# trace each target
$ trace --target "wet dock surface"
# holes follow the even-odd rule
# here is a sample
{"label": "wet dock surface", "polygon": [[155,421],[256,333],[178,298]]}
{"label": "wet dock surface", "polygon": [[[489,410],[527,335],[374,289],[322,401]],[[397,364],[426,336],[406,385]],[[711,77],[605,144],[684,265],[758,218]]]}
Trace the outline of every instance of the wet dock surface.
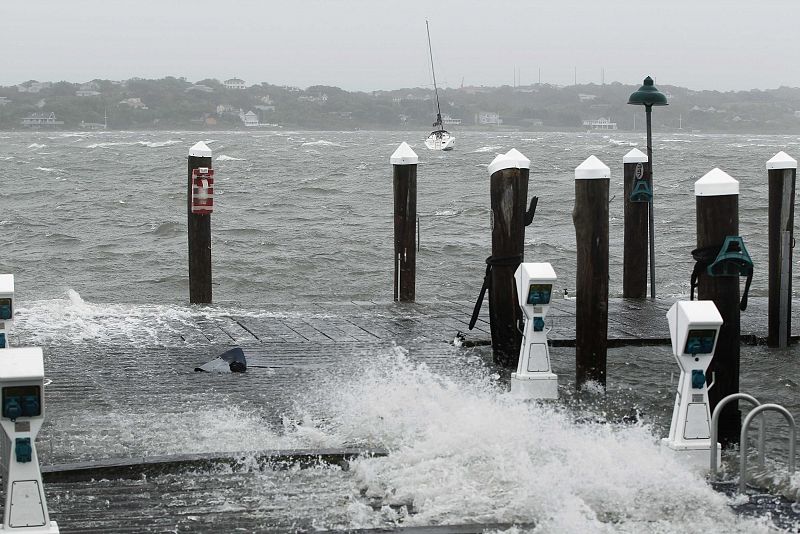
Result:
{"label": "wet dock surface", "polygon": [[[358,301],[347,303],[332,303],[298,307],[282,306],[267,308],[277,313],[272,317],[219,317],[213,320],[198,320],[194,328],[188,328],[181,335],[191,338],[205,338],[212,342],[232,342],[240,344],[376,342],[389,339],[409,339],[452,342],[458,332],[465,334],[467,341],[474,344],[489,344],[491,340],[487,303],[483,305],[477,322],[472,332],[468,328],[474,302],[460,301],[439,301],[427,303],[402,304],[387,302]],[[669,343],[669,333],[665,317],[674,299],[618,299],[609,300],[608,338],[611,345]],[[575,299],[555,299],[551,303],[545,324],[551,328],[548,337],[555,346],[575,346]],[[763,342],[767,335],[767,298],[749,298],[748,307],[742,314],[742,339],[748,342]],[[800,319],[795,313],[792,330],[796,338],[800,327]],[[281,311],[292,311],[291,317],[280,315]]]}
{"label": "wet dock surface", "polygon": [[[467,345],[490,343],[487,305],[473,331],[467,329],[474,302],[437,301],[428,303],[355,302],[307,305],[275,305],[239,314],[198,307],[191,317],[166,319],[156,340],[145,336],[135,345],[128,338],[100,343],[81,341],[45,345],[46,373],[54,381],[46,389],[47,419],[36,445],[45,470],[45,485],[51,517],[66,532],[282,532],[324,530],[358,532],[369,530],[349,530],[353,505],[373,505],[348,465],[358,449],[380,449],[380,444],[359,441],[333,444],[321,438],[286,431],[300,422],[287,420],[286,414],[298,413],[297,405],[320,404],[320,392],[327,392],[321,403],[337,401],[334,392],[350,375],[362,371],[358,364],[403,347],[411,359],[449,375],[458,373],[471,349],[452,345],[458,331],[466,334]],[[609,339],[620,345],[669,343],[665,314],[672,300],[615,300],[609,303]],[[547,319],[553,345],[574,345],[574,300],[554,300]],[[245,349],[248,373],[221,375],[194,372],[194,368],[234,345]],[[743,339],[760,340],[766,338],[766,298],[752,298],[742,321]],[[440,525],[408,532],[483,532],[484,526],[444,527]],[[270,459],[255,451],[284,451],[284,456]],[[333,456],[323,463],[312,450]]]}

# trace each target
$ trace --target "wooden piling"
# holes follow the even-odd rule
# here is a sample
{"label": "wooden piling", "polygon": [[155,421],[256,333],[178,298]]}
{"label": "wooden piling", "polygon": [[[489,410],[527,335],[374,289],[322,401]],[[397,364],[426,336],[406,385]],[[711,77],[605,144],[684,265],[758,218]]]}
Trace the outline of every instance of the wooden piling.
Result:
{"label": "wooden piling", "polygon": [[786,348],[791,334],[792,270],[792,262],[794,209],[797,161],[783,152],[779,152],[767,162],[766,167],[768,171],[769,225],[768,243],[769,255],[769,276],[768,331],[767,342],[769,347]]}
{"label": "wooden piling", "polygon": [[524,238],[530,161],[513,148],[509,153],[497,156],[489,165],[491,206],[492,254],[487,261],[491,267],[489,287],[489,312],[494,362],[504,366],[516,368],[518,361],[522,335],[518,327],[522,317],[518,303],[514,273],[524,258]]}
{"label": "wooden piling", "polygon": [[580,389],[589,381],[599,383],[605,389],[606,376],[608,316],[609,260],[609,193],[610,169],[595,156],[591,156],[575,169],[575,206],[572,214],[576,232],[577,256],[576,291],[576,388]]}
{"label": "wooden piling", "polygon": [[416,241],[416,233],[417,217],[416,213],[417,195],[417,171],[418,157],[408,144],[403,142],[391,156],[390,161],[393,167],[394,221],[394,300],[402,302],[415,302]]}
{"label": "wooden piling", "polygon": [[189,150],[187,197],[189,264],[189,282],[190,304],[206,304],[212,302],[211,236],[211,216],[207,214],[192,214],[193,170],[201,168],[212,168],[212,151],[202,142],[198,142]]}
{"label": "wooden piling", "polygon": [[[709,392],[710,411],[713,411],[720,400],[729,395],[739,392],[740,342],[740,285],[739,276],[710,276],[704,268],[698,279],[698,300],[713,300],[724,322],[720,329],[713,359],[706,376],[715,382]],[[739,235],[738,212],[739,182],[716,167],[695,183],[697,239],[697,248],[722,247],[726,237]],[[741,424],[741,413],[738,408],[738,400],[726,405],[720,415],[718,437],[723,446],[738,443]]]}
{"label": "wooden piling", "polygon": [[623,298],[646,298],[647,289],[648,241],[648,202],[636,202],[631,200],[631,196],[634,190],[634,186],[639,177],[646,179],[647,156],[639,150],[634,148],[623,157],[624,177],[624,240],[623,263]]}

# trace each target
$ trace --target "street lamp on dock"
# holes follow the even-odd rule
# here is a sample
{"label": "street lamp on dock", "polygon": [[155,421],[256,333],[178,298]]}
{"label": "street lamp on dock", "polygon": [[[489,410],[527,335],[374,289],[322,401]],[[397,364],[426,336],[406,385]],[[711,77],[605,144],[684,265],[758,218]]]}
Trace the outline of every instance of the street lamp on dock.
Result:
{"label": "street lamp on dock", "polygon": [[651,298],[656,298],[655,283],[655,258],[654,235],[654,222],[653,199],[652,193],[653,189],[652,168],[652,141],[651,112],[653,106],[664,106],[668,105],[666,96],[655,87],[651,77],[647,76],[644,80],[643,85],[629,97],[628,104],[645,106],[646,116],[647,144],[647,161],[646,165],[647,173],[647,180],[650,186],[651,194],[648,206],[649,216],[649,245],[650,267],[650,278]]}

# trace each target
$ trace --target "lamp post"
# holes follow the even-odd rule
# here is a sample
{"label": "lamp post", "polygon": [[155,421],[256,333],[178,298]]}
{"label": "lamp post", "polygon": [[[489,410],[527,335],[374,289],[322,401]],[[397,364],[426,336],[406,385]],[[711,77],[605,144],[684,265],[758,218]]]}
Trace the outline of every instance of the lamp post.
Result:
{"label": "lamp post", "polygon": [[[652,169],[652,145],[651,112],[653,106],[663,106],[668,105],[667,100],[665,95],[657,90],[651,77],[647,76],[644,80],[643,85],[629,97],[628,104],[645,106],[646,116],[647,142],[647,161],[646,165],[649,185],[652,193],[653,190]],[[650,201],[648,205],[649,217],[649,236],[650,278],[651,298],[656,298],[655,285],[655,261],[653,196],[651,192]]]}

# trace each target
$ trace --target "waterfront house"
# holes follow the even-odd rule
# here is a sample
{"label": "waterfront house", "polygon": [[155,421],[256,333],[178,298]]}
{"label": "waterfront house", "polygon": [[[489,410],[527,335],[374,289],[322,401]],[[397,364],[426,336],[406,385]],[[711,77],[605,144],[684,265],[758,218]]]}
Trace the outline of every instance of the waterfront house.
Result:
{"label": "waterfront house", "polygon": [[39,113],[34,113],[22,119],[21,122],[22,126],[31,127],[49,126],[64,125],[63,121],[58,121],[53,111],[49,113],[44,112]]}
{"label": "waterfront house", "polygon": [[617,130],[617,123],[611,121],[607,118],[601,117],[597,119],[586,120],[582,121],[584,126],[591,130]]}

